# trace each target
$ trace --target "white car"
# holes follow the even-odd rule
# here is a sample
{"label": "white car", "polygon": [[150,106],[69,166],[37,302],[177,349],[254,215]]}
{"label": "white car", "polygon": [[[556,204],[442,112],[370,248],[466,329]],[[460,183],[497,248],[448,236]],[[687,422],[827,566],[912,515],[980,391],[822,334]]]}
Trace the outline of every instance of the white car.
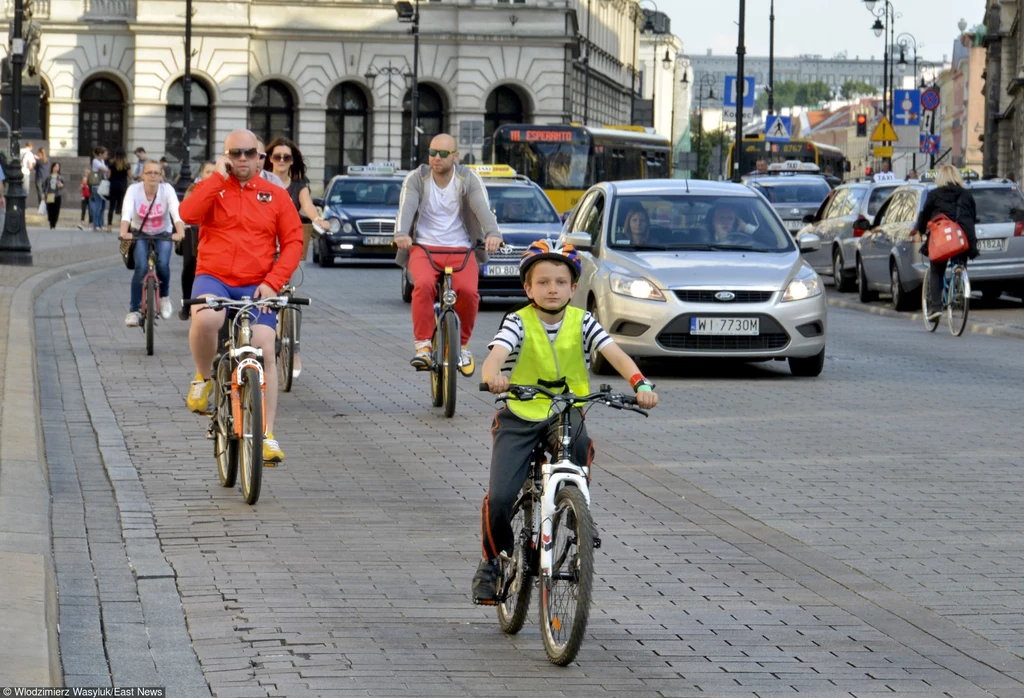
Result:
{"label": "white car", "polygon": [[[798,247],[773,208],[754,190],[739,184],[677,180],[605,182],[589,189],[566,223],[561,239],[579,249],[583,271],[573,304],[592,311],[626,353],[634,357],[728,357],[747,361],[788,360],[793,375],[818,376],[824,367],[827,309],[821,278],[800,256],[821,246],[819,237],[802,234]],[[592,364],[597,373],[610,369],[599,355]]]}

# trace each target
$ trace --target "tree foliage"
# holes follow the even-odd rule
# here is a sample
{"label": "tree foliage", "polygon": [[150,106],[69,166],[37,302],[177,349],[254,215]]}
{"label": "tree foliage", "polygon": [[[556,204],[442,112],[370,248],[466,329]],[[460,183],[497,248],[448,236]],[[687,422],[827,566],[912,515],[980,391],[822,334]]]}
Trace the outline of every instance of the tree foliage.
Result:
{"label": "tree foliage", "polygon": [[[711,160],[714,153],[714,147],[721,145],[726,149],[721,155],[723,166],[728,156],[728,148],[732,141],[723,128],[713,131],[703,131],[698,119],[692,123],[693,132],[691,136],[691,144],[696,148],[699,141],[698,158],[698,168],[693,178],[700,179],[707,179],[711,168]],[[714,168],[718,167],[717,161]]]}
{"label": "tree foliage", "polygon": [[[803,83],[791,81],[776,81],[774,105],[776,111],[785,108],[815,106],[832,99],[832,88],[824,82],[820,81],[809,83]],[[768,95],[766,91],[759,94],[755,107],[755,112],[766,110],[768,103]]]}
{"label": "tree foliage", "polygon": [[841,97],[845,100],[851,100],[860,97],[868,97],[877,95],[879,91],[875,86],[869,83],[861,81],[847,81],[842,85],[841,92]]}

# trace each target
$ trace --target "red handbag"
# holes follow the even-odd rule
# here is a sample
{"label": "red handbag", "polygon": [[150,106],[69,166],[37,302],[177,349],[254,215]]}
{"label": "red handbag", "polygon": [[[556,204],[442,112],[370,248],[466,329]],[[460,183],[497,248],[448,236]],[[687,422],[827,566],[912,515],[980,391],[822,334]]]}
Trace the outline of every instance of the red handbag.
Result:
{"label": "red handbag", "polygon": [[928,242],[928,252],[930,261],[938,263],[946,261],[969,251],[970,247],[968,237],[960,225],[944,214],[939,214],[930,221],[927,226],[929,235]]}

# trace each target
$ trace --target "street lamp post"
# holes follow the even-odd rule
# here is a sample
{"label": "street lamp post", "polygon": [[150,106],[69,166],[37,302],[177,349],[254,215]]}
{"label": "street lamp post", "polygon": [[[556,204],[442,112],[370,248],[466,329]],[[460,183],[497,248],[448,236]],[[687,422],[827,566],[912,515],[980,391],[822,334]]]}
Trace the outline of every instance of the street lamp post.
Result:
{"label": "street lamp post", "polygon": [[877,37],[884,37],[883,70],[883,114],[891,123],[893,106],[890,91],[893,87],[893,59],[890,55],[890,49],[895,43],[894,35],[896,18],[901,15],[896,13],[891,0],[881,0],[885,3],[882,8],[876,12],[875,8],[880,0],[863,0],[866,8],[876,19],[872,29]]}
{"label": "street lamp post", "polygon": [[587,19],[583,62],[584,68],[584,93],[583,120],[584,126],[588,125],[589,119],[589,99],[590,77],[590,36],[591,14],[591,0],[587,0]]}
{"label": "street lamp post", "polygon": [[10,55],[12,99],[11,147],[14,165],[8,179],[7,210],[3,233],[0,237],[0,263],[27,266],[32,264],[31,246],[26,230],[24,209],[27,197],[24,187],[24,180],[18,156],[20,149],[22,85],[22,72],[25,60],[25,42],[22,35],[23,11],[23,0],[14,0],[14,14],[10,48]]}
{"label": "street lamp post", "polygon": [[179,200],[183,199],[192,179],[190,162],[191,158],[190,147],[191,125],[191,66],[192,0],[186,0],[185,29],[185,59],[183,81],[183,110],[182,159],[178,179],[176,183],[176,190]]}
{"label": "street lamp post", "polygon": [[[918,72],[918,54],[920,46],[914,36],[908,32],[903,32],[897,37],[897,41],[900,48],[900,59],[898,63],[898,70],[901,76],[905,75],[908,66],[905,54],[908,47],[912,45],[914,53],[913,60],[913,72],[915,83],[916,83]],[[912,151],[912,169],[916,172],[916,160],[917,150]]]}
{"label": "street lamp post", "polygon": [[774,0],[771,0],[770,9],[770,31],[769,54],[769,74],[768,97],[768,114],[774,115],[774,43],[775,25]]}
{"label": "street lamp post", "polygon": [[737,90],[736,149],[736,155],[733,159],[732,181],[739,183],[741,179],[739,157],[743,136],[743,103],[746,83],[744,72],[745,42],[745,16],[746,0],[740,0],[739,7],[739,21],[737,55]]}
{"label": "street lamp post", "polygon": [[418,119],[419,106],[418,101],[418,69],[419,47],[419,31],[420,17],[419,0],[415,0],[415,5],[408,0],[399,0],[395,5],[398,21],[412,24],[410,31],[413,36],[414,47],[411,95],[411,123],[410,166],[414,168],[417,164],[419,132]]}
{"label": "street lamp post", "polygon": [[697,174],[696,178],[700,180],[700,170],[701,148],[703,137],[703,102],[705,89],[707,89],[707,98],[710,100],[714,99],[714,87],[715,81],[712,75],[706,73],[701,76],[700,81],[695,83],[698,95],[698,120],[697,143]]}
{"label": "street lamp post", "polygon": [[388,81],[387,120],[387,159],[391,161],[392,131],[392,78],[393,76],[402,74],[401,69],[396,66],[393,67],[390,59],[387,66],[371,67],[364,76],[372,86],[374,80],[377,75],[388,75]]}

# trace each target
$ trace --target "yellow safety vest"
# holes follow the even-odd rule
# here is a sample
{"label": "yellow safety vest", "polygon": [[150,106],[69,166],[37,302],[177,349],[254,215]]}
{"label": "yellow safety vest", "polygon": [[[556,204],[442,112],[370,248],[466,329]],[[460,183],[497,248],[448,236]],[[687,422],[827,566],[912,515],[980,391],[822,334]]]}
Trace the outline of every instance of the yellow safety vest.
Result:
{"label": "yellow safety vest", "polygon": [[[533,306],[529,306],[517,312],[522,320],[524,331],[524,339],[510,377],[511,384],[540,385],[538,380],[554,381],[565,378],[570,391],[577,395],[590,394],[589,379],[583,345],[583,321],[585,313],[582,309],[570,306],[566,307],[561,326],[552,343]],[[549,399],[539,396],[533,400],[523,401],[509,399],[507,404],[514,414],[528,421],[545,421],[550,415],[551,403]]]}

